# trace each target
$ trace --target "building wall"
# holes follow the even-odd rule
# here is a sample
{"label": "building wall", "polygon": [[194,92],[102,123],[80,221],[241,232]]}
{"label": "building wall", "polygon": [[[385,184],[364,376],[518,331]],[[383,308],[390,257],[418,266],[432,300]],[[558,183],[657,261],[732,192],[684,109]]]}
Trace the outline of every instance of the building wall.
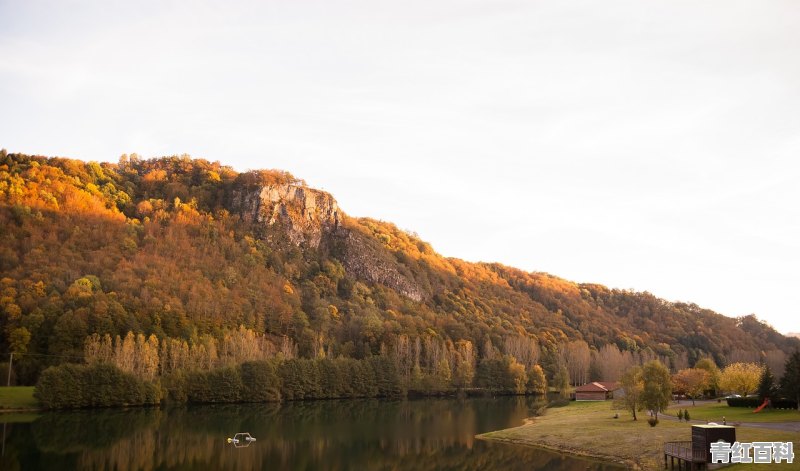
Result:
{"label": "building wall", "polygon": [[605,392],[599,391],[597,392],[576,392],[576,400],[580,401],[581,400],[596,400],[601,401],[606,399]]}

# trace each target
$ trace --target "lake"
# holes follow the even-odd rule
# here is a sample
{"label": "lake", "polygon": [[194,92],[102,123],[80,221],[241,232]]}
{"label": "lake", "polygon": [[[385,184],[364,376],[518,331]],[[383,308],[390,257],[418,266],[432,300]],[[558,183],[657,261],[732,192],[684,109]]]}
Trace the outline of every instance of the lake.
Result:
{"label": "lake", "polygon": [[[234,469],[289,470],[532,470],[569,471],[573,470],[618,471],[622,467],[569,457],[534,448],[481,441],[474,438],[476,434],[520,425],[537,407],[532,397],[501,397],[496,398],[390,400],[343,400],[258,404],[219,405],[140,409],[120,409],[42,413],[31,422],[3,423],[3,439],[0,469],[5,470],[194,470]],[[227,443],[226,439],[238,432],[248,432],[258,440],[245,447]],[[17,419],[0,414],[0,421]]]}

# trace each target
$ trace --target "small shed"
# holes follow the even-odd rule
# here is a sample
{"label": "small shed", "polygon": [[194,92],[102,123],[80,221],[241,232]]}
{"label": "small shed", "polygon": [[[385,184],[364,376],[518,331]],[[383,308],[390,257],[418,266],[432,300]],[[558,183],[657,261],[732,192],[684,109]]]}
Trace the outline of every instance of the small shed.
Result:
{"label": "small shed", "polygon": [[724,425],[709,424],[705,425],[692,425],[692,448],[706,454],[706,462],[711,462],[710,444],[715,442],[722,441],[732,444],[736,441],[736,432],[735,427]]}
{"label": "small shed", "polygon": [[712,424],[705,425],[692,425],[691,441],[682,441],[666,442],[664,446],[664,467],[673,469],[677,460],[679,470],[695,470],[702,466],[708,469],[707,464],[712,462],[711,444],[722,441],[732,444],[736,441],[736,435],[735,428],[731,426]]}
{"label": "small shed", "polygon": [[575,390],[575,397],[576,401],[601,401],[614,398],[614,391],[619,390],[619,384],[612,382],[593,382],[577,387]]}

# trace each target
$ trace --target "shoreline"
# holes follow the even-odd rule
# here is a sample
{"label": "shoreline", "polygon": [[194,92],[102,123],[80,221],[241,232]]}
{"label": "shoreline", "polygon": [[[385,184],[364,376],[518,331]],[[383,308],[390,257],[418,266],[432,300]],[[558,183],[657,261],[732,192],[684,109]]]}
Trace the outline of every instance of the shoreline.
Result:
{"label": "shoreline", "polygon": [[42,408],[0,408],[0,414],[5,413],[29,412],[36,412],[43,411],[46,409]]}
{"label": "shoreline", "polygon": [[[520,426],[475,435],[476,439],[506,443],[542,449],[570,456],[582,457],[639,471],[662,470],[664,443],[675,441],[686,441],[691,439],[691,423],[660,419],[656,427],[651,427],[646,420],[634,421],[627,411],[614,409],[609,402],[574,402],[567,406],[547,409],[545,415],[526,418]],[[797,432],[777,427],[765,428],[743,424],[736,427],[736,440],[743,442],[797,442]],[[737,464],[734,469],[745,471],[756,469],[746,464]]]}
{"label": "shoreline", "polygon": [[[492,442],[505,443],[532,448],[536,448],[582,458],[586,458],[614,465],[623,466],[629,469],[638,471],[643,469],[636,462],[616,456],[595,453],[578,448],[572,448],[561,446],[555,446],[540,442],[536,442],[524,439],[517,439],[501,437],[491,437],[486,435],[493,433],[511,429],[505,429],[497,431],[480,434],[475,436],[476,439]],[[526,423],[520,427],[534,424],[535,417],[525,419]]]}

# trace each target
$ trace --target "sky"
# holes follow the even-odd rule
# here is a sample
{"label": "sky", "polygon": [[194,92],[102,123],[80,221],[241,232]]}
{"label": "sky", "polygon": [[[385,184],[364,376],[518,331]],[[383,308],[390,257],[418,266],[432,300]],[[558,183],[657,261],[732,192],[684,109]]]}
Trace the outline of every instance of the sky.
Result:
{"label": "sky", "polygon": [[800,7],[798,1],[681,0],[625,1],[324,0],[238,1],[80,1],[0,0],[0,145],[9,151],[112,162],[125,152],[148,157],[185,154],[227,164],[239,170],[266,168],[285,169],[334,195],[345,213],[391,221],[430,242],[441,254],[473,261],[495,261],[572,280],[648,292],[672,301],[693,302],[731,317],[754,313],[782,332],[800,331],[796,292],[800,279]]}

